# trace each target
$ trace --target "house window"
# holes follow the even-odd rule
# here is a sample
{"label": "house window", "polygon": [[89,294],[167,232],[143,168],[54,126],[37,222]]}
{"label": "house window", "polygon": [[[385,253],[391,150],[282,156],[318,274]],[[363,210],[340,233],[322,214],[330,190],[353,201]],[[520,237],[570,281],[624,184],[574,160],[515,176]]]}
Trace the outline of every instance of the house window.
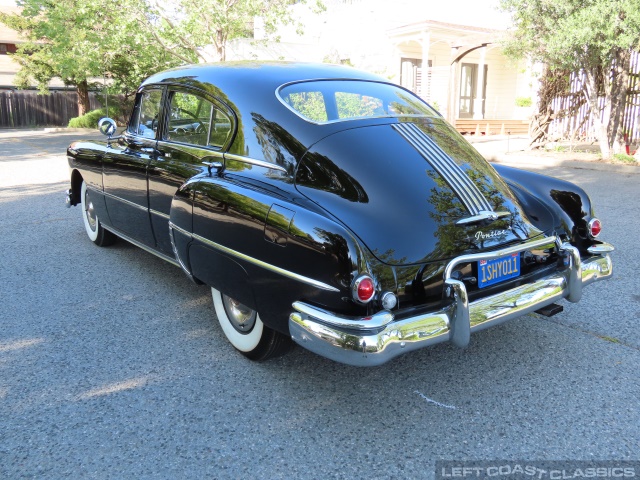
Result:
{"label": "house window", "polygon": [[7,54],[7,44],[4,44],[0,43],[0,54],[5,55]]}
{"label": "house window", "polygon": [[[459,118],[473,118],[475,113],[474,108],[474,104],[477,97],[478,69],[478,64],[462,63],[461,68],[460,97],[459,104]],[[488,66],[484,64],[484,70],[482,92],[482,115],[484,118],[485,107]]]}

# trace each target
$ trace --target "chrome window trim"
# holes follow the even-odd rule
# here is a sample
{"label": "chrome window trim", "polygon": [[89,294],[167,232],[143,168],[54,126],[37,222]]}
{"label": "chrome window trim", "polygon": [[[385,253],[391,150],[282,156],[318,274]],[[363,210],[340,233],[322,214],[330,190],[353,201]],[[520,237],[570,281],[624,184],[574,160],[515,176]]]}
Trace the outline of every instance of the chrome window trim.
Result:
{"label": "chrome window trim", "polygon": [[194,239],[199,241],[206,245],[210,246],[215,249],[273,272],[301,282],[327,291],[340,292],[340,290],[334,287],[324,283],[298,274],[264,262],[255,258],[229,248],[207,239],[201,236],[183,229],[170,222],[170,228],[183,234],[190,236]]}
{"label": "chrome window trim", "polygon": [[285,173],[289,173],[285,168],[279,165],[271,163],[266,161],[244,156],[234,154],[224,153],[224,160],[233,160],[245,163],[262,167],[270,169],[274,169]]}
{"label": "chrome window trim", "polygon": [[[284,106],[298,117],[307,122],[316,125],[329,125],[342,122],[346,122],[362,120],[378,119],[417,118],[441,118],[441,115],[429,104],[409,90],[399,85],[393,83],[381,81],[356,78],[313,78],[315,79],[299,80],[288,82],[278,87],[275,92],[275,96]],[[420,114],[388,114],[376,116],[369,116],[342,118],[320,122],[310,119],[296,110],[283,99],[280,94],[281,90],[291,85],[318,82],[323,81],[340,81],[359,82],[374,83],[394,87],[405,91],[414,96],[427,105],[433,111],[434,115]]]}
{"label": "chrome window trim", "polygon": [[162,139],[164,140],[158,140],[158,147],[172,148],[186,154],[195,156],[201,159],[208,157],[224,158],[224,154],[219,147],[197,145]]}

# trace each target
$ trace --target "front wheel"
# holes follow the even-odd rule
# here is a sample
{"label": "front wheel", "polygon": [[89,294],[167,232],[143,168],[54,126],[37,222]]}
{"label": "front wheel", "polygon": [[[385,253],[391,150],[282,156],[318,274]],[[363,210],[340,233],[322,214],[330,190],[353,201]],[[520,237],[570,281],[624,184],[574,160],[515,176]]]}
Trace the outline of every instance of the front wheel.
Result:
{"label": "front wheel", "polygon": [[101,223],[95,211],[93,203],[90,198],[84,179],[81,186],[81,203],[84,226],[88,236],[92,242],[99,246],[107,246],[113,244],[116,239],[115,235],[104,228]]}
{"label": "front wheel", "polygon": [[215,312],[223,331],[233,347],[252,360],[261,361],[283,355],[291,349],[292,343],[291,339],[265,325],[261,320],[258,313],[245,305],[211,287],[212,296]]}

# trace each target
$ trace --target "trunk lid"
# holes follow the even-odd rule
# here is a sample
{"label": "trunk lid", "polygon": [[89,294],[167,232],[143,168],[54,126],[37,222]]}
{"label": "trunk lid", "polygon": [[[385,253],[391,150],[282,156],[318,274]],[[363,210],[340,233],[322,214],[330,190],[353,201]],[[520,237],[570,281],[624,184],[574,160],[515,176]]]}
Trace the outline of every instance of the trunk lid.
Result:
{"label": "trunk lid", "polygon": [[[528,220],[513,193],[487,161],[448,124],[441,119],[423,118],[410,121],[350,128],[328,136],[311,147],[300,162],[296,176],[296,187],[298,191],[333,215],[353,231],[380,261],[392,265],[406,265],[443,260],[467,253],[474,253],[524,241],[542,233]],[[501,218],[491,220],[495,214]]]}

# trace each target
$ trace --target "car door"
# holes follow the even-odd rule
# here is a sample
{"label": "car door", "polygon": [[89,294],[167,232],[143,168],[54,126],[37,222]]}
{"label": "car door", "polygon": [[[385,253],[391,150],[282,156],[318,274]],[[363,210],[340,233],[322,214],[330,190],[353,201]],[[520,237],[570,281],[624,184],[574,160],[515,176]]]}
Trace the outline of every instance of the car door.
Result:
{"label": "car door", "polygon": [[204,163],[223,162],[222,150],[229,142],[233,129],[231,112],[221,103],[199,91],[175,87],[168,87],[166,100],[167,114],[164,120],[163,135],[156,145],[157,153],[151,158],[148,169],[149,203],[151,221],[157,244],[157,248],[166,254],[172,255],[172,250],[169,232],[169,223],[172,201],[181,186],[190,178],[200,174],[208,176],[208,168]]}
{"label": "car door", "polygon": [[156,155],[157,138],[161,131],[161,119],[164,88],[152,87],[144,90],[138,94],[136,102],[128,128],[121,138],[117,146],[104,158],[103,171],[104,192],[110,221],[113,227],[122,235],[154,248],[156,243],[151,226],[147,186],[147,172],[150,162]]}

